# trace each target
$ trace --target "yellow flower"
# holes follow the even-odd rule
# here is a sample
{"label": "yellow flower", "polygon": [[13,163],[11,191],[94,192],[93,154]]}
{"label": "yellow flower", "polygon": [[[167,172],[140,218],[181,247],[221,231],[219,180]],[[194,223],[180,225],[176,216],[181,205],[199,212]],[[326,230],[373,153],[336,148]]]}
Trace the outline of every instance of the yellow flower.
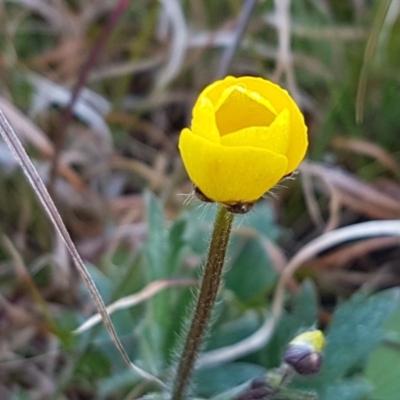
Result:
{"label": "yellow flower", "polygon": [[179,147],[183,161],[190,179],[206,198],[227,205],[242,203],[253,203],[283,178],[295,170],[304,157],[308,145],[307,131],[302,114],[294,101],[288,93],[276,84],[261,78],[249,77],[241,77],[237,78],[229,76],[210,85],[202,91],[193,109],[192,127],[183,129],[180,136]]}

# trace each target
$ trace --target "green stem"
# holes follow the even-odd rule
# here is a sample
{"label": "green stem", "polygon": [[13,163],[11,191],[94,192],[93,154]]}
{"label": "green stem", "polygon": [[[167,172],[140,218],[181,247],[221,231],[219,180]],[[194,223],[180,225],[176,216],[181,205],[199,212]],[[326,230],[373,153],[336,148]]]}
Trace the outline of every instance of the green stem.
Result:
{"label": "green stem", "polygon": [[213,232],[207,260],[205,265],[202,282],[195,309],[179,363],[174,384],[172,400],[184,400],[196,360],[201,346],[202,340],[207,330],[210,318],[220,285],[221,281],[225,257],[234,215],[228,211],[222,206],[220,206],[215,220]]}

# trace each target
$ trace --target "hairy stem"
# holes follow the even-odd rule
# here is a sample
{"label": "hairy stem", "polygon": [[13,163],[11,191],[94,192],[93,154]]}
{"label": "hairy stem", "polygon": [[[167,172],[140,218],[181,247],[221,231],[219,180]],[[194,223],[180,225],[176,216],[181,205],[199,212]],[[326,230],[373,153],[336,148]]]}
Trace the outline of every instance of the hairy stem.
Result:
{"label": "hairy stem", "polygon": [[200,290],[189,330],[179,363],[174,383],[172,400],[181,400],[185,399],[186,394],[195,363],[197,357],[201,347],[202,340],[207,330],[210,318],[220,285],[221,281],[225,257],[234,215],[228,211],[222,206],[220,206],[215,220],[213,232],[207,260],[205,266]]}

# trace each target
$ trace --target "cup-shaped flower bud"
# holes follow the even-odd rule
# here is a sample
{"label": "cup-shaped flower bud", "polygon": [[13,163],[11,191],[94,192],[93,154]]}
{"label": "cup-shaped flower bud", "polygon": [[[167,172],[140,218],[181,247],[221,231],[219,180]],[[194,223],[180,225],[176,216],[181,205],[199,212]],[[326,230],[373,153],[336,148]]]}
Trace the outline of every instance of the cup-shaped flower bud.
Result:
{"label": "cup-shaped flower bud", "polygon": [[298,107],[286,90],[268,80],[252,77],[241,77],[237,78],[229,76],[210,85],[202,91],[194,106],[191,128],[184,128],[180,135],[179,148],[187,173],[201,195],[210,200],[229,206],[239,205],[239,213],[241,204],[252,204],[284,177],[295,170],[304,157],[308,145],[307,132],[303,116]]}
{"label": "cup-shaped flower bud", "polygon": [[294,369],[299,375],[308,375],[318,373],[322,365],[322,353],[325,342],[323,333],[319,330],[311,330],[303,333],[295,337],[290,343],[284,355],[284,361]]}

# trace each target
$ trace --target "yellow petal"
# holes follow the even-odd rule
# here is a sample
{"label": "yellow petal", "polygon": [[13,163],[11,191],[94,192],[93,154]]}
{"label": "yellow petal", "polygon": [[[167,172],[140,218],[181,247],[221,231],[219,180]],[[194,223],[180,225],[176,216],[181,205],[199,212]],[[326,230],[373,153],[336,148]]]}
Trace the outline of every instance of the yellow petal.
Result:
{"label": "yellow petal", "polygon": [[236,77],[231,76],[227,76],[222,80],[218,80],[209,85],[205,87],[201,93],[200,92],[199,99],[205,97],[209,98],[213,105],[216,105],[222,93],[225,89],[230,87],[236,83],[237,79]]}
{"label": "yellow petal", "polygon": [[191,180],[206,196],[212,200],[226,204],[234,203],[239,201],[248,202],[256,201],[282,178],[287,168],[287,161],[286,157],[261,148],[223,146],[206,140],[199,136],[194,134],[187,128],[182,131],[180,136],[179,147],[184,164]]}
{"label": "yellow petal", "polygon": [[216,122],[221,136],[231,133],[250,126],[268,126],[273,122],[276,117],[276,112],[268,99],[264,98],[257,93],[247,89],[246,87],[240,84],[235,84],[222,92],[218,101],[215,106]]}
{"label": "yellow petal", "polygon": [[220,143],[220,136],[217,127],[215,119],[215,114],[213,105],[210,100],[206,97],[200,97],[196,103],[193,109],[193,116],[191,126],[193,133],[213,142]]}
{"label": "yellow petal", "polygon": [[287,91],[283,89],[279,86],[271,82],[261,78],[251,77],[242,77],[237,80],[250,90],[258,92],[261,96],[271,100],[277,112],[281,112],[285,108],[289,110],[291,124],[290,125],[290,141],[287,152],[288,164],[286,175],[294,170],[295,170],[304,157],[308,146],[307,129],[305,125],[303,116],[297,105]]}
{"label": "yellow petal", "polygon": [[310,346],[313,350],[318,351],[322,351],[325,345],[325,340],[323,332],[319,330],[313,330],[311,331],[307,331],[300,334],[293,339],[290,343],[292,345],[306,345]]}
{"label": "yellow petal", "polygon": [[261,127],[257,126],[243,129],[239,131],[226,135],[221,138],[221,144],[228,146],[248,146],[264,148],[279,154],[286,155],[289,144],[289,136],[290,126],[289,113],[287,108],[280,113],[269,127]]}

